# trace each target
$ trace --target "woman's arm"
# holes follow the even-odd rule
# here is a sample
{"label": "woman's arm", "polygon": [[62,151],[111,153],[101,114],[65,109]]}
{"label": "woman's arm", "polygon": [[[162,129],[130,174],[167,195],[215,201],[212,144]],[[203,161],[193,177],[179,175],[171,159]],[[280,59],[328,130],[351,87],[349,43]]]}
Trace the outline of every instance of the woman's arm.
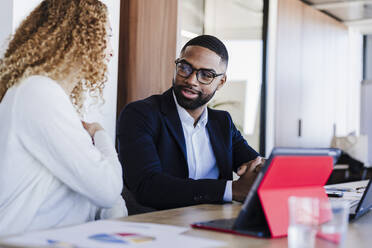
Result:
{"label": "woman's arm", "polygon": [[112,143],[104,132],[100,131],[95,134],[96,142],[96,146],[93,145],[91,137],[84,128],[75,110],[70,102],[68,97],[56,82],[47,79],[45,80],[32,81],[20,86],[24,88],[19,90],[15,109],[17,118],[16,125],[18,137],[28,152],[44,166],[56,177],[73,190],[85,196],[98,206],[108,208],[114,205],[120,196],[123,184],[122,179],[122,170]]}

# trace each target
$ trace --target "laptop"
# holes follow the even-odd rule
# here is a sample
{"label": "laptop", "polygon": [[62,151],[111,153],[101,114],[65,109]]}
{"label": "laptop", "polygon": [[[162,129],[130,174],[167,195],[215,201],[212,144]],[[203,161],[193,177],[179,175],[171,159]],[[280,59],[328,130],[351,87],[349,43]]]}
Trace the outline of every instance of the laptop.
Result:
{"label": "laptop", "polygon": [[[263,166],[256,178],[245,200],[241,210],[237,218],[229,219],[223,219],[194,223],[191,227],[243,235],[262,237],[278,237],[287,235],[288,221],[288,207],[287,203],[289,195],[306,196],[312,196],[326,199],[327,196],[323,187],[332,171],[333,165],[337,160],[341,153],[340,149],[332,148],[274,148],[271,154]],[[273,190],[281,193],[272,194]]]}
{"label": "laptop", "polygon": [[[368,212],[368,210],[372,208],[372,191],[371,180],[370,180],[365,188],[363,188],[363,193],[360,199],[356,199],[350,200],[352,199],[336,198],[330,198],[331,203],[332,202],[343,201],[348,201],[350,204],[350,209],[349,220],[355,220],[362,216],[366,213]],[[331,187],[332,191],[337,191],[337,189]],[[356,191],[356,189],[353,190]]]}

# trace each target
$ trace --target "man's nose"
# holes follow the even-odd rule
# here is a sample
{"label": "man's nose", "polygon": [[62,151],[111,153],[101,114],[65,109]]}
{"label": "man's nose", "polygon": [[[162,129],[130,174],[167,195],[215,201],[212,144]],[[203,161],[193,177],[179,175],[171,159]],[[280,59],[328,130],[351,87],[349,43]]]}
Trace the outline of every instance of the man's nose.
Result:
{"label": "man's nose", "polygon": [[186,78],[185,81],[187,84],[197,86],[198,84],[197,75],[197,71],[194,71],[189,75],[190,76]]}

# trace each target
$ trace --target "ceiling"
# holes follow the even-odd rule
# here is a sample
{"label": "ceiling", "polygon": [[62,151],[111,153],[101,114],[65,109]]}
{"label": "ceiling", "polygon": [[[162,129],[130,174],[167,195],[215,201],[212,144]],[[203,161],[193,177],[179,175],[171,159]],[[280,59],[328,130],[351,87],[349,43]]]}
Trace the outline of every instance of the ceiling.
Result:
{"label": "ceiling", "polygon": [[358,29],[361,33],[366,34],[372,34],[372,0],[302,0],[306,3],[313,7],[325,13],[342,22],[348,26]]}

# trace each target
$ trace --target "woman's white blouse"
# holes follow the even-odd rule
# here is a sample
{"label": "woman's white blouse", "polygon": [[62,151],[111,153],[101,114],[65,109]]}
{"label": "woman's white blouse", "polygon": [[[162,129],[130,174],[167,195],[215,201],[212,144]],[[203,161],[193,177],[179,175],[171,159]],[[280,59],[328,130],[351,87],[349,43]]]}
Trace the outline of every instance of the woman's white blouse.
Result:
{"label": "woman's white blouse", "polygon": [[95,134],[93,146],[91,137],[83,127],[81,121],[68,96],[58,83],[44,76],[32,76],[9,89],[0,104],[0,236],[18,233],[27,231],[82,223],[93,220],[97,217],[118,217],[128,214],[124,202],[121,196],[122,184],[122,170],[114,147],[108,135],[103,131],[99,131]]}

